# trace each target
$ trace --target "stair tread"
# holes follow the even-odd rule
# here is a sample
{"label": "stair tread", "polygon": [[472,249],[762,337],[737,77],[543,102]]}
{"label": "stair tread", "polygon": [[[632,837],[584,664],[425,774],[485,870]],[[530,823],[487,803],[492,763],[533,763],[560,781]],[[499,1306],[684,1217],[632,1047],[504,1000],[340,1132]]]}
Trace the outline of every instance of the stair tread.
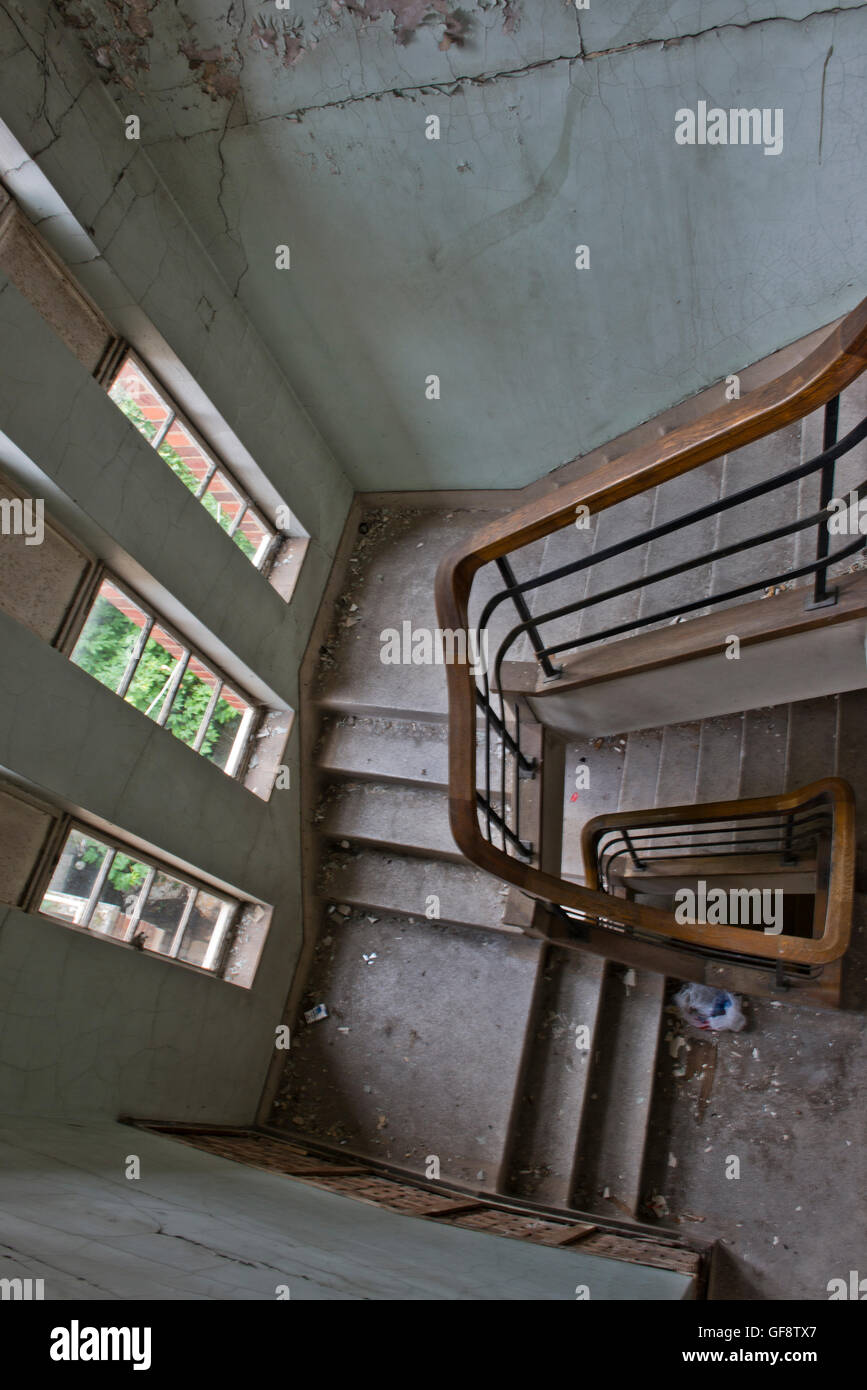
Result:
{"label": "stair tread", "polygon": [[790,707],[786,776],[786,789],[791,790],[831,774],[834,766],[838,701],[836,695],[794,703]]}
{"label": "stair tread", "polygon": [[[599,958],[574,952],[552,951],[547,955],[529,1034],[514,1121],[514,1137],[509,1165],[508,1191],[555,1205],[569,1205],[573,1158],[584,1105],[606,964]],[[580,1027],[588,1028],[590,1045],[586,1050],[577,1048]]]}
{"label": "stair tread", "polygon": [[[319,750],[318,765],[326,774],[404,783],[435,788],[448,788],[448,727],[442,722],[391,719],[383,716],[363,716],[332,714],[326,718]],[[481,787],[483,780],[482,759],[477,756],[477,782]]]}
{"label": "stair tread", "polygon": [[[562,872],[570,877],[583,880],[584,868],[581,850],[581,834],[584,824],[596,815],[616,811],[628,744],[625,739],[606,738],[571,742],[567,745],[565,759],[565,773]],[[576,788],[576,771],[583,766],[587,768],[588,787]]]}
{"label": "stair tread", "polygon": [[329,787],[321,831],[326,837],[373,844],[461,860],[461,856],[450,830],[448,794],[443,790],[422,788],[396,783],[350,783]]}
{"label": "stair tread", "polygon": [[370,849],[358,855],[337,853],[329,857],[321,882],[320,895],[330,902],[368,908],[372,911],[424,917],[432,895],[439,899],[440,920],[459,925],[500,928],[506,899],[504,888],[494,877],[467,864],[433,860]]}
{"label": "stair tread", "polygon": [[576,1156],[573,1200],[581,1208],[633,1216],[638,1212],[646,1137],[650,1114],[666,979],[651,972],[611,969],[607,975],[596,1040],[592,1054],[591,1087]]}

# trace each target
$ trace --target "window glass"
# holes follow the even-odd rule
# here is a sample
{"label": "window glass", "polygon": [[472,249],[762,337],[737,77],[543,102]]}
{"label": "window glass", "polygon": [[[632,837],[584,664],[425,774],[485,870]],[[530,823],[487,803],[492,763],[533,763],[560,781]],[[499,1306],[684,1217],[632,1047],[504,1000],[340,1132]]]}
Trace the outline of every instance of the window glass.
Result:
{"label": "window glass", "polygon": [[183,881],[166,868],[148,864],[120,848],[114,848],[82,828],[70,829],[39,907],[39,912],[63,922],[73,923],[156,954],[175,958],[213,972],[218,970],[238,902]]}
{"label": "window glass", "polygon": [[117,850],[111,865],[89,925],[92,929],[121,940],[126,939],[134,912],[149,872],[149,866],[122,852]]}
{"label": "window glass", "polygon": [[51,916],[78,923],[83,922],[88,902],[106,857],[111,852],[106,845],[78,830],[73,830],[69,835],[40,906],[40,911]]}
{"label": "window glass", "polygon": [[186,744],[193,746],[219,680],[197,657],[191,655],[184,675],[165,726]]}
{"label": "window glass", "polygon": [[213,462],[194,440],[192,436],[182,424],[176,420],[172,424],[158,450],[159,454],[193,493],[197,493],[209,472],[213,469]]}
{"label": "window glass", "polygon": [[267,529],[253,510],[248,507],[233,537],[236,544],[250,560],[257,561],[261,559],[260,551],[264,550],[264,544],[270,540],[273,533]]}
{"label": "window glass", "polygon": [[102,584],[72,653],[70,660],[117,693],[141,632],[147,621],[147,614],[107,579]]}
{"label": "window glass", "polygon": [[179,642],[156,623],[152,629],[126,695],[126,700],[153,719],[158,719],[161,711],[170,694],[177,665],[186,651]]}
{"label": "window glass", "polygon": [[109,395],[143,436],[152,442],[173,412],[131,359],[127,357],[109,389]]}
{"label": "window glass", "polygon": [[224,685],[210,721],[201,750],[207,759],[222,769],[226,767],[233,749],[244,716],[251,708],[248,702],[226,685]]}
{"label": "window glass", "polygon": [[213,968],[217,967],[220,948],[228,923],[232,907],[225,899],[199,889],[187,924],[178,954],[178,958],[188,963]]}
{"label": "window glass", "polygon": [[136,938],[141,941],[143,948],[161,954],[169,954],[178,930],[182,924],[188,901],[195,890],[162,870],[156,872],[147,895],[136,930]]}
{"label": "window glass", "polygon": [[231,775],[236,773],[244,741],[250,730],[251,703],[228,685],[204,662],[109,579],[104,580],[70,656],[73,661],[150,718],[166,726],[175,736]]}
{"label": "window glass", "polygon": [[191,431],[176,417],[174,405],[153,386],[131,357],[127,356],[109,388],[109,395],[146,439],[156,446],[160,455],[224,530],[233,532],[232,539],[252,563],[260,566],[274,532],[249,507],[245,514],[243,496],[225,471],[217,468],[209,453],[197,442]]}
{"label": "window glass", "polygon": [[229,530],[242,510],[243,506],[241,495],[221,472],[217,471],[211,480],[203,499],[204,506],[225,530]]}

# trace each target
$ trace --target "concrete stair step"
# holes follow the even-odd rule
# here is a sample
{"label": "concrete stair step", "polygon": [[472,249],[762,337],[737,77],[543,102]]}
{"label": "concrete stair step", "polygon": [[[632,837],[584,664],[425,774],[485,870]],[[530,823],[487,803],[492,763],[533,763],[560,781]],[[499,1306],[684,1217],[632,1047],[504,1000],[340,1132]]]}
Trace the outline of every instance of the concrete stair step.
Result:
{"label": "concrete stair step", "polygon": [[324,793],[324,815],[320,825],[321,833],[329,840],[348,840],[353,845],[364,844],[462,862],[462,857],[453,839],[449,823],[448,795],[445,791],[397,784],[370,782],[333,783]]}
{"label": "concrete stair step", "polygon": [[436,723],[447,726],[448,714],[446,695],[440,691],[442,699],[428,698],[427,690],[417,691],[412,688],[402,691],[396,686],[386,692],[374,691],[370,700],[359,699],[337,693],[323,696],[318,703],[320,711],[326,715],[340,716],[353,715],[372,719],[380,717],[391,718],[398,721]]}
{"label": "concrete stair step", "polygon": [[574,1204],[581,1209],[632,1217],[637,1214],[640,1200],[645,1147],[650,1115],[666,982],[663,975],[611,966],[606,976],[595,1041],[590,1064],[589,1091],[577,1147],[572,1187]]}
{"label": "concrete stair step", "polygon": [[326,914],[304,1005],[323,1002],[329,1017],[310,1026],[301,1023],[288,1060],[295,1073],[282,1113],[286,1122],[328,1143],[340,1136],[355,1155],[391,1163],[423,1177],[430,1154],[439,1158],[443,1183],[458,1182],[473,1190],[497,1190],[514,1088],[537,971],[540,943],[527,938],[416,919],[412,925],[401,915],[357,913],[343,923]]}
{"label": "concrete stair step", "polygon": [[744,716],[740,779],[738,797],[745,798],[782,794],[786,783],[786,767],[790,705],[780,705],[756,710],[748,710]]}
{"label": "concrete stair step", "polygon": [[[505,1173],[505,1189],[508,1193],[561,1206],[568,1206],[575,1149],[585,1101],[606,965],[602,958],[550,948],[540,962],[540,980],[529,1025],[511,1125],[512,1134]],[[578,1029],[588,1029],[589,1047],[578,1049],[575,1041],[584,1040]]]}
{"label": "concrete stair step", "polygon": [[517,930],[502,926],[502,917],[506,899],[505,886],[493,877],[469,865],[371,849],[357,853],[335,850],[328,856],[321,869],[319,893],[328,903],[363,908],[376,915],[389,914],[423,919],[438,899],[439,920],[445,923],[509,931]]}
{"label": "concrete stair step", "polygon": [[790,706],[786,774],[786,789],[791,790],[834,773],[835,762],[838,696],[829,696],[823,698],[798,702]]}
{"label": "concrete stair step", "polygon": [[737,797],[740,777],[743,724],[743,714],[733,714],[713,717],[702,721],[699,740],[699,753],[695,795],[697,802],[733,799]]}
{"label": "concrete stair step", "polygon": [[[317,762],[322,771],[328,775],[442,789],[448,788],[448,728],[442,722],[392,719],[385,716],[357,716],[353,714],[329,713],[324,717]],[[477,755],[477,784],[483,785],[482,758]]]}
{"label": "concrete stair step", "polygon": [[647,808],[655,804],[663,733],[659,728],[629,733],[627,741],[623,773],[620,786],[617,811],[628,811]]}
{"label": "concrete stair step", "polygon": [[[628,746],[628,737],[573,741],[567,745],[565,759],[564,812],[562,870],[567,877],[583,881],[583,862],[581,852],[581,833],[585,822],[599,814],[614,812],[618,809],[618,799]],[[587,787],[578,787],[576,773],[583,768],[587,769]]]}

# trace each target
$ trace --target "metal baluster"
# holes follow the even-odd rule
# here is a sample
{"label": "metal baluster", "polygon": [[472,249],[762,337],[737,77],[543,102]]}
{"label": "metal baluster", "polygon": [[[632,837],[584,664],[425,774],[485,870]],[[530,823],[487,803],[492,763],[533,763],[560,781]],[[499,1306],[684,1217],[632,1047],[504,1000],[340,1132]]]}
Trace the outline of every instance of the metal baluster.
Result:
{"label": "metal baluster", "polygon": [[[834,605],[837,601],[838,589],[827,589],[827,566],[823,566],[815,571],[813,597],[806,607],[811,608]],[[839,395],[826,402],[824,419],[823,452],[832,447],[837,441],[839,413]],[[820,506],[824,511],[833,496],[835,464],[834,460],[823,465],[820,476]],[[820,561],[826,558],[829,552],[829,531],[826,517],[818,526],[816,560]]]}

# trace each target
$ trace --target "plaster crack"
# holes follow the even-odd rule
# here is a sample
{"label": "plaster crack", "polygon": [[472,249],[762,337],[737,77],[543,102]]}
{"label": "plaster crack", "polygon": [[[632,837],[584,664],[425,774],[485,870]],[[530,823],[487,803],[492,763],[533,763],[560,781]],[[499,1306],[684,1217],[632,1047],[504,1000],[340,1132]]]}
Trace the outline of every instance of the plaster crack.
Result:
{"label": "plaster crack", "polygon": [[825,110],[825,96],[827,71],[829,63],[834,51],[833,45],[831,45],[825,58],[822,71],[820,105],[819,139],[818,146],[818,163],[821,164],[822,156],[823,134]]}
{"label": "plaster crack", "polygon": [[534,60],[522,66],[476,74],[457,74],[446,81],[434,81],[375,90],[330,101],[302,106],[278,115],[264,117],[260,124],[272,120],[301,120],[307,113],[330,109],[342,108],[362,102],[391,96],[401,98],[417,93],[437,92],[449,96],[465,84],[482,85],[525,75],[539,69],[559,64],[590,63],[606,58],[650,48],[664,48],[690,42],[696,43],[707,37],[721,35],[725,30],[745,31],[753,28],[781,24],[801,25],[818,18],[828,18],[860,12],[867,9],[867,0],[853,6],[836,6],[811,12],[800,18],[779,15],[737,23],[732,21],[687,34],[644,39],[599,50],[586,50],[578,25],[579,52],[572,54],[563,54]]}

